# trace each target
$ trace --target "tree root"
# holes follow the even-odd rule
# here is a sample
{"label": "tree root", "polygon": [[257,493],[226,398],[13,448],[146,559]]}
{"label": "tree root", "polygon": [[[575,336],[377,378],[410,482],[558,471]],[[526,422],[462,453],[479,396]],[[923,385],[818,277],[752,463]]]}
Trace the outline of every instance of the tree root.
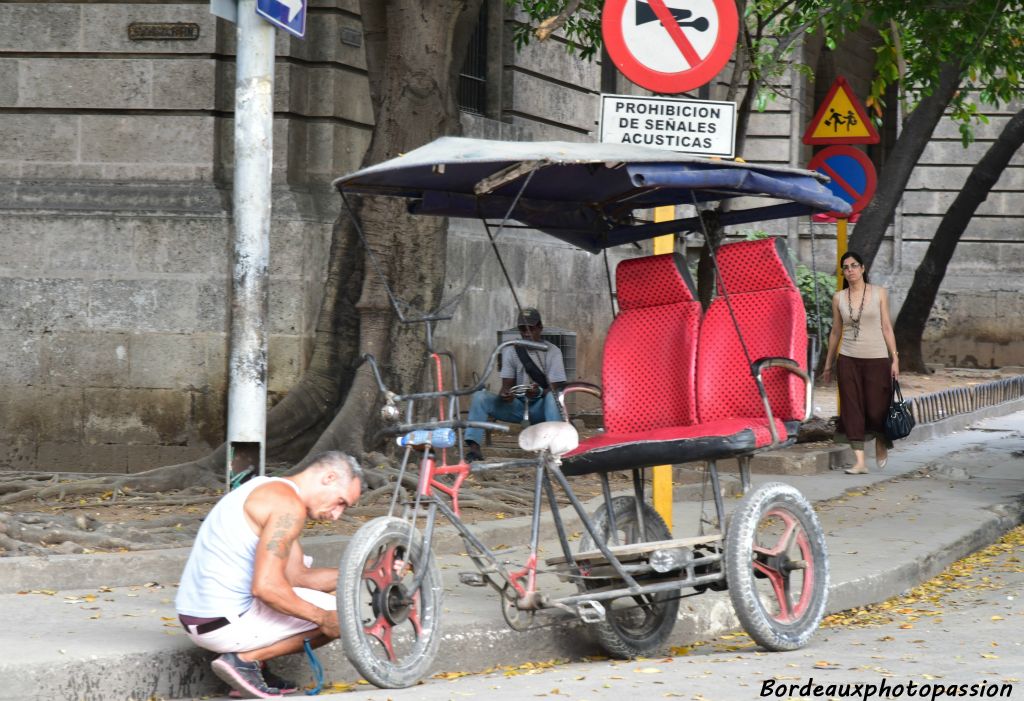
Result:
{"label": "tree root", "polygon": [[[140,473],[128,475],[109,475],[64,481],[59,479],[63,473],[48,473],[43,485],[34,484],[28,480],[44,481],[38,474],[21,473],[21,482],[7,482],[0,485],[0,505],[30,500],[64,499],[68,497],[100,495],[111,492],[115,499],[121,494],[129,492],[150,493],[173,491],[196,487],[211,489],[221,487],[222,483],[208,470],[196,463],[166,466]],[[11,485],[16,485],[12,490]]]}

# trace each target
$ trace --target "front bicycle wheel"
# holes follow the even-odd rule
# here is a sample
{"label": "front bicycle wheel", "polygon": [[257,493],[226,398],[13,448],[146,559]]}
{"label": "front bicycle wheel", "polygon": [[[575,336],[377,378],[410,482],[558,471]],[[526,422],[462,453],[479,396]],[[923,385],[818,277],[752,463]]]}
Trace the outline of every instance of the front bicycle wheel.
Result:
{"label": "front bicycle wheel", "polygon": [[781,483],[768,483],[748,494],[731,518],[726,538],[725,564],[729,594],[736,613],[745,631],[761,646],[772,651],[794,650],[806,645],[822,619],[827,601],[829,577],[827,551],[823,532],[812,506],[795,488]]}
{"label": "front bicycle wheel", "polygon": [[[380,688],[405,688],[415,684],[426,675],[435,659],[440,639],[439,620],[443,585],[433,554],[422,552],[421,537],[407,521],[391,517],[379,517],[364,524],[353,537],[341,559],[336,595],[342,644],[347,658],[365,679]],[[425,571],[420,585],[413,590],[420,569]]]}
{"label": "front bicycle wheel", "polygon": [[[680,604],[678,591],[665,592],[627,596],[603,602],[606,608],[606,619],[591,626],[601,647],[613,657],[624,659],[644,655],[660,647],[669,636],[674,626]],[[636,499],[632,496],[620,496],[612,499],[617,545],[626,545],[671,539],[671,533],[660,515],[646,502],[642,503],[644,528],[642,533],[637,516]],[[595,527],[608,544],[612,540],[612,530],[606,506],[602,505],[592,517]],[[583,589],[599,588],[611,585],[624,586],[620,580],[583,579]],[[581,553],[596,548],[588,532],[583,534],[579,547]],[[638,582],[643,585],[643,577],[638,577]]]}

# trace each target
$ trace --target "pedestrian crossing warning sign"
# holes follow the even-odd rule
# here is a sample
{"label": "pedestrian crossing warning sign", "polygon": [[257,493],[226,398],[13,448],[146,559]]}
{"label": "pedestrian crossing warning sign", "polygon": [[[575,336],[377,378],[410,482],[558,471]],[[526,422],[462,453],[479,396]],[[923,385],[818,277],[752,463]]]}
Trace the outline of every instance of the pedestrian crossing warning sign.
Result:
{"label": "pedestrian crossing warning sign", "polygon": [[802,139],[803,143],[813,145],[854,144],[873,144],[879,142],[879,135],[861,103],[854,94],[846,80],[841,76],[836,79],[804,134]]}

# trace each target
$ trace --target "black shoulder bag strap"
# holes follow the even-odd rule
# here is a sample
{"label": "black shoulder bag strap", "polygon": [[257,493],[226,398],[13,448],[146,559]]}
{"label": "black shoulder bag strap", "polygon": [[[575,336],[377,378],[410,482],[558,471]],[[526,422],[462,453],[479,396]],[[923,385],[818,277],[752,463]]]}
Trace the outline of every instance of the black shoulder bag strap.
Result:
{"label": "black shoulder bag strap", "polygon": [[536,364],[523,347],[519,346],[515,346],[516,353],[527,373],[536,384],[544,390],[549,390],[549,383],[545,374]]}

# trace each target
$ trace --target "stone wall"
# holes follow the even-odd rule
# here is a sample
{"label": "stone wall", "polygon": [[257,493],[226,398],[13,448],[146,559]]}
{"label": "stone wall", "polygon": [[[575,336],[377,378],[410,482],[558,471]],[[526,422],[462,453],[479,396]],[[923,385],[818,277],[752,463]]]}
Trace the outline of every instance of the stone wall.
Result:
{"label": "stone wall", "polygon": [[[223,440],[230,266],[234,26],[211,16],[206,2],[133,3],[77,1],[0,3],[0,343],[0,467],[132,472],[200,455]],[[329,180],[358,167],[373,128],[357,0],[312,0],[306,40],[277,36],[272,245],[270,375],[271,401],[288,391],[307,365],[331,229],[340,204]],[[928,359],[955,365],[1024,365],[1021,228],[1024,212],[1015,197],[1024,176],[1024,163],[1019,155],[964,234],[932,316],[926,342]],[[623,77],[569,55],[558,38],[515,52],[510,35],[517,17],[502,15],[503,0],[490,0],[487,113],[463,116],[466,135],[508,139],[588,141],[596,137],[600,92],[644,94]],[[604,260],[530,231],[505,232],[498,242],[521,302],[539,306],[548,325],[577,333],[579,378],[599,382],[602,339],[611,319]],[[977,159],[1019,104],[986,110],[991,120],[965,152],[953,124],[944,122],[920,164],[872,274],[892,291],[896,311],[939,218]],[[447,294],[466,293],[454,319],[439,329],[439,342],[458,351],[463,382],[473,382],[500,330],[513,326],[514,303],[480,226],[464,221],[451,223]],[[821,56],[819,82],[797,80],[751,119],[747,143],[737,154],[747,160],[802,167],[812,151],[798,142],[816,99],[841,72],[861,94],[871,51],[863,32],[832,54],[808,44],[809,55]],[[834,226],[791,220],[749,226],[786,237],[809,263],[812,226],[818,269],[834,269]],[[138,22],[196,25],[197,39],[133,41],[128,28]],[[610,251],[609,264],[650,252],[647,245]],[[683,247],[692,259],[701,237],[689,234]],[[708,98],[724,99],[726,85],[713,83]]]}
{"label": "stone wall", "polygon": [[[233,146],[234,26],[211,16],[208,3],[27,2],[0,4],[0,338],[5,349],[0,374],[0,467],[126,472],[192,459],[222,442],[225,428],[226,365],[231,263],[231,169]],[[276,48],[274,151],[274,198],[271,244],[269,388],[272,400],[288,391],[304,369],[310,349],[331,227],[340,206],[329,179],[358,166],[368,142],[372,121],[356,0],[318,0],[310,11],[310,35],[302,42],[279,33]],[[188,28],[192,39],[138,40],[129,28],[139,23]],[[344,29],[356,29],[356,45],[338,40]]]}

